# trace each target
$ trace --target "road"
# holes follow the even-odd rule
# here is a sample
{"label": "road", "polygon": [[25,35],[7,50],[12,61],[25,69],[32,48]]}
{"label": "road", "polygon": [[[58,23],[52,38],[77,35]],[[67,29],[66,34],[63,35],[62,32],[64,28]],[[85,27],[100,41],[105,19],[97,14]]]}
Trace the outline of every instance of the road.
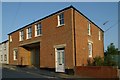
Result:
{"label": "road", "polygon": [[61,73],[56,73],[53,71],[39,69],[35,68],[21,67],[16,67],[8,65],[4,65],[4,67],[3,65],[1,69],[0,67],[0,70],[2,70],[2,78],[27,78],[27,80],[31,79],[29,80],[31,80],[32,77],[34,79],[32,80],[37,79],[43,78],[42,79],[44,78],[45,79],[55,79],[60,80],[64,78],[68,78],[66,79],[71,78],[77,78],[77,77],[73,75],[74,76],[70,75],[69,75]]}
{"label": "road", "polygon": [[28,71],[18,71],[13,68],[9,69],[7,68],[3,68],[2,71],[2,78],[52,78],[52,77],[38,74],[34,73],[26,72]]}

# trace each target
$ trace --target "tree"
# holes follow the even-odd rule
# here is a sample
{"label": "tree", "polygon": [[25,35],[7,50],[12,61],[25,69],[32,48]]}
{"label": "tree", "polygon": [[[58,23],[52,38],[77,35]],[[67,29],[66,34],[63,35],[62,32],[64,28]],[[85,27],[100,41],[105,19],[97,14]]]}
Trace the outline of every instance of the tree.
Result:
{"label": "tree", "polygon": [[106,50],[104,58],[99,57],[101,56],[95,56],[97,57],[93,58],[92,62],[89,58],[88,61],[88,66],[116,66],[117,65],[117,61],[116,61],[113,59],[114,55],[118,55],[118,48],[115,48],[115,46],[112,42],[107,48],[107,52]]}
{"label": "tree", "polygon": [[118,53],[118,48],[115,48],[115,45],[113,43],[109,43],[111,44],[107,47],[107,51],[104,53],[107,55],[117,55]]}
{"label": "tree", "polygon": [[113,60],[113,56],[116,55],[118,55],[118,47],[117,49],[113,43],[109,43],[111,44],[107,47],[107,51],[105,52],[104,61],[104,65],[109,66],[116,66],[117,65],[116,61]]}

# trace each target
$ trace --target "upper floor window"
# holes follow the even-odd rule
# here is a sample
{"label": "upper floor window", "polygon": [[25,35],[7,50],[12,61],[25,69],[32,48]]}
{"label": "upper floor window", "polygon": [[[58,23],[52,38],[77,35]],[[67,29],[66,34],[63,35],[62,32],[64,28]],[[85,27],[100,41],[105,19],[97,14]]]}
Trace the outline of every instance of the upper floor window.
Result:
{"label": "upper floor window", "polygon": [[23,41],[24,37],[24,33],[22,29],[19,33],[19,41]]}
{"label": "upper floor window", "polygon": [[12,36],[10,34],[10,42],[12,42]]}
{"label": "upper floor window", "polygon": [[91,24],[89,22],[88,27],[88,35],[91,35]]}
{"label": "upper floor window", "polygon": [[17,49],[14,49],[13,52],[13,59],[16,60],[17,60],[18,56],[17,58],[18,53]]}
{"label": "upper floor window", "polygon": [[27,34],[27,39],[31,38],[32,36],[32,28],[31,27],[27,28],[27,32],[26,30]]}
{"label": "upper floor window", "polygon": [[88,56],[91,57],[92,57],[92,43],[89,42],[88,45]]}
{"label": "upper floor window", "polygon": [[40,36],[42,33],[42,27],[41,23],[37,24],[35,26],[35,36]]}
{"label": "upper floor window", "polygon": [[99,40],[101,40],[101,32],[99,30],[99,34],[98,37],[99,35]]}
{"label": "upper floor window", "polygon": [[58,15],[58,26],[64,25],[64,13],[62,13]]}

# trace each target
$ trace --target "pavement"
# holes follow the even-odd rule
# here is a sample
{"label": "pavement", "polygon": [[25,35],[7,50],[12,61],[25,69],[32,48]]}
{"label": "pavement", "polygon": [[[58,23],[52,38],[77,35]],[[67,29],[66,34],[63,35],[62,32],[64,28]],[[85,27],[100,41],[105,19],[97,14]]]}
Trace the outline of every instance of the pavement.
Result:
{"label": "pavement", "polygon": [[[7,73],[13,71],[15,72],[13,74],[17,73],[16,74],[21,75],[22,78],[23,77],[27,78],[25,77],[29,76],[27,77],[32,78],[30,77],[34,78],[59,78],[60,79],[65,78],[63,79],[68,78],[81,78],[78,76],[70,75],[63,73],[58,73],[51,71],[40,69],[33,67],[18,67],[10,65],[2,65],[3,71],[3,77],[9,77],[7,78],[11,77],[11,73],[9,76]],[[16,76],[13,75],[12,77],[15,78],[13,77],[18,77]],[[26,76],[24,76],[25,74]],[[20,77],[20,76],[17,76],[19,77]],[[32,77],[33,75],[34,77]],[[8,75],[5,75],[6,74]]]}

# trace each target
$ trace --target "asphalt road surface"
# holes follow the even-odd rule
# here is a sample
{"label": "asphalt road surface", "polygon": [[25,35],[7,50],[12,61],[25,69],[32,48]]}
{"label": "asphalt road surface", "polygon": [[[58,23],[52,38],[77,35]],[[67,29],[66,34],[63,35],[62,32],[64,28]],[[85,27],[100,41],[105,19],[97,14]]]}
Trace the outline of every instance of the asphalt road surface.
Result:
{"label": "asphalt road surface", "polygon": [[53,77],[48,76],[35,73],[31,73],[26,71],[18,71],[13,68],[9,69],[7,68],[3,68],[2,71],[2,78],[55,78]]}

